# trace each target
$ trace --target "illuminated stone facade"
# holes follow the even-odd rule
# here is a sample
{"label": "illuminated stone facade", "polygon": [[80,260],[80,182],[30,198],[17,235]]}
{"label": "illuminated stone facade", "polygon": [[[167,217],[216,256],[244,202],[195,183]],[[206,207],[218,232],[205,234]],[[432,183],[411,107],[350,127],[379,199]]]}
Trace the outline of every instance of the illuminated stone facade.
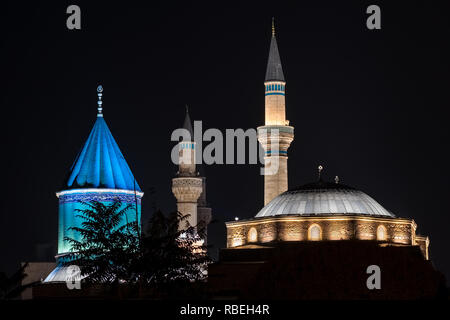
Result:
{"label": "illuminated stone facade", "polygon": [[416,236],[417,225],[413,220],[402,218],[369,217],[357,215],[335,215],[331,216],[285,216],[256,218],[239,221],[226,222],[227,234],[227,247],[230,248],[252,244],[265,243],[275,241],[308,241],[367,240],[378,241],[382,244],[403,245],[418,245],[426,259],[428,259],[428,249],[429,241],[428,237]]}

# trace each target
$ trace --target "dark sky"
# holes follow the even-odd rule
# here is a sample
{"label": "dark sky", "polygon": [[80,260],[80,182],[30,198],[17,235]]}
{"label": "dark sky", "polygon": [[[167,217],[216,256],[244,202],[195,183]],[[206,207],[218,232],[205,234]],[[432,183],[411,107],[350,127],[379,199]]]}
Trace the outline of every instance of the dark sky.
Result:
{"label": "dark sky", "polygon": [[[449,8],[434,2],[418,1],[315,1],[275,2],[246,4],[229,2],[183,3],[95,2],[63,1],[58,4],[2,4],[0,62],[1,138],[1,163],[0,270],[12,271],[20,261],[36,259],[38,244],[57,243],[57,199],[55,195],[96,119],[96,85],[103,84],[105,119],[144,192],[143,206],[145,218],[151,213],[152,201],[166,212],[175,208],[175,201],[170,189],[174,168],[170,160],[171,132],[183,123],[185,103],[190,105],[192,119],[203,121],[204,128],[254,128],[264,121],[264,78],[270,38],[271,17],[275,16],[278,43],[287,84],[287,117],[295,128],[295,139],[289,150],[289,183],[291,187],[315,180],[319,163],[325,167],[324,175],[329,178],[339,175],[342,182],[363,190],[398,216],[412,218],[418,223],[418,233],[430,236],[432,261],[436,267],[450,277],[449,238],[450,217],[448,156],[450,91],[450,31]],[[208,198],[218,222],[209,228],[210,240],[217,248],[225,245],[225,221],[253,216],[263,205],[263,180],[258,165],[207,166]],[[366,9],[369,4],[379,4],[382,11],[382,30],[371,31],[366,28]],[[70,32],[66,27],[66,7],[78,3],[82,12],[82,30]]]}

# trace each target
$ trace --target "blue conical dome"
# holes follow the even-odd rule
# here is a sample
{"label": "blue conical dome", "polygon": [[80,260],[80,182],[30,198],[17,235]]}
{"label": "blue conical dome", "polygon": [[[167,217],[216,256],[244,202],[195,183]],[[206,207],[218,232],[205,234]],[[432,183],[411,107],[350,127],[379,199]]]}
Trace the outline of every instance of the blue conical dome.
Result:
{"label": "blue conical dome", "polygon": [[126,161],[101,114],[97,119],[91,132],[83,148],[77,157],[70,170],[69,177],[66,182],[64,188],[68,189],[85,188],[97,188],[120,189],[141,191]]}

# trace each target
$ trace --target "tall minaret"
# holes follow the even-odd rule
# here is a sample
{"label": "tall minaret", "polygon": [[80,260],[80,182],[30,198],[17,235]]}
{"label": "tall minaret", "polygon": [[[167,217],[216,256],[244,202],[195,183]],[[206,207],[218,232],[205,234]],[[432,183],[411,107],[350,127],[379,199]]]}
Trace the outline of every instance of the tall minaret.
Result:
{"label": "tall minaret", "polygon": [[[264,179],[264,206],[278,195],[288,189],[287,159],[288,161],[287,150],[294,138],[294,129],[286,119],[285,106],[285,87],[286,83],[284,78],[275,32],[274,20],[272,18],[272,34],[268,61],[265,80],[265,125],[258,128],[258,139],[265,151],[265,167],[274,166],[279,168],[272,174],[265,174]],[[276,133],[277,129],[278,135]]]}
{"label": "tall minaret", "polygon": [[[172,191],[177,200],[177,210],[183,215],[190,215],[187,219],[190,226],[196,227],[198,223],[197,204],[199,198],[203,190],[203,182],[202,178],[198,176],[196,169],[195,158],[195,149],[194,134],[188,110],[186,106],[186,114],[183,127],[185,129],[190,133],[190,139],[179,142],[179,169],[175,178],[172,179]],[[184,223],[179,226],[181,230],[187,228]]]}

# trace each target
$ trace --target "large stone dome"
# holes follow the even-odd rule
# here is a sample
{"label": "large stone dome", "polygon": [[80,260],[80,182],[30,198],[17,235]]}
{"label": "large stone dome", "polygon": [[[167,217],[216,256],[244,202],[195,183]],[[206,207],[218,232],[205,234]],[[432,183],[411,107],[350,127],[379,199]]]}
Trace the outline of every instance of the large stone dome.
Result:
{"label": "large stone dome", "polygon": [[396,217],[392,213],[388,211],[372,198],[363,192],[343,184],[318,181],[318,182],[307,184],[287,191],[277,196],[258,212],[255,217],[260,217],[294,215],[312,216],[327,215],[362,215],[382,217]]}

